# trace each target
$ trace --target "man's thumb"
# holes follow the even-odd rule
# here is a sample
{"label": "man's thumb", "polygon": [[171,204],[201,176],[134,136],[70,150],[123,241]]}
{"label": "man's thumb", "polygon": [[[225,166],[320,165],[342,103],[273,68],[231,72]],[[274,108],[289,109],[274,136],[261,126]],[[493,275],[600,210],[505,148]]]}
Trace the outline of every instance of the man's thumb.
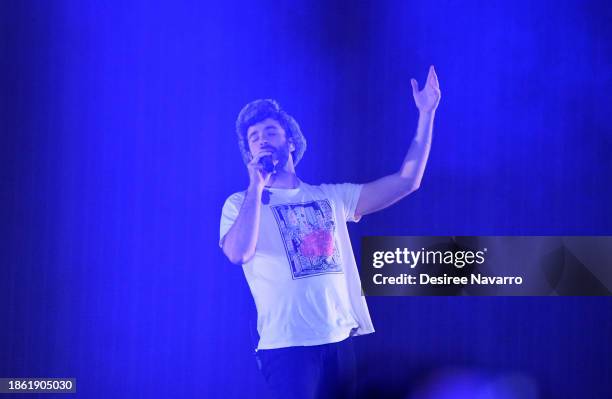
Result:
{"label": "man's thumb", "polygon": [[411,83],[413,91],[413,94],[417,94],[418,90],[418,84],[416,80],[415,79],[411,79]]}

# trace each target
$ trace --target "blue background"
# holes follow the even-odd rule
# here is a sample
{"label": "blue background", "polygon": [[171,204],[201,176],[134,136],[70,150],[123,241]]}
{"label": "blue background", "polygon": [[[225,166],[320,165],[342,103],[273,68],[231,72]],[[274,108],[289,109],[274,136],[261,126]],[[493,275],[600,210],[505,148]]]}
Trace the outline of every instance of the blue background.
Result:
{"label": "blue background", "polygon": [[[611,120],[612,58],[611,9],[607,1],[421,2],[300,2],[296,1],[222,2],[213,7],[197,1],[161,5],[148,2],[63,1],[2,3],[1,20],[1,194],[0,376],[77,377],[79,398],[202,397],[221,398],[264,397],[264,386],[252,355],[255,308],[240,267],[229,264],[218,247],[219,212],[226,197],[247,187],[247,176],[234,135],[234,121],[242,105],[256,98],[276,98],[299,122],[310,146],[296,172],[305,182],[366,182],[397,170],[415,131],[417,116],[408,79],[415,77],[422,86],[429,64],[436,65],[442,92],[430,159],[421,189],[400,203],[350,226],[355,250],[362,235],[612,235],[612,124]],[[414,388],[428,371],[451,365],[494,373],[519,372],[536,381],[542,398],[612,397],[612,304],[609,298],[368,298],[377,334],[357,339],[363,392],[373,397],[401,397]]]}

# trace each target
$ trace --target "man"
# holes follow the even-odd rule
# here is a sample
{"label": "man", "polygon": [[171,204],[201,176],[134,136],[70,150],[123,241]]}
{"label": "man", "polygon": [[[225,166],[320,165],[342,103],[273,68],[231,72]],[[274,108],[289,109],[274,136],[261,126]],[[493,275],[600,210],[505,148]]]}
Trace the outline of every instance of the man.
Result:
{"label": "man", "polygon": [[355,360],[350,337],[374,332],[365,298],[361,294],[360,280],[345,222],[357,221],[364,215],[386,208],[419,188],[430,150],[435,112],[440,99],[440,90],[435,70],[431,65],[424,88],[419,91],[416,80],[411,80],[414,99],[419,112],[417,131],[399,171],[367,184],[324,184],[315,186],[304,183],[296,175],[295,168],[304,154],[306,143],[298,124],[272,100],[257,100],[246,105],[239,114],[236,125],[240,148],[249,174],[249,185],[246,191],[233,194],[226,200],[222,212],[220,232],[220,245],[231,263],[241,264],[256,304],[260,339],[256,351],[258,363],[270,389],[277,398],[355,397]]}

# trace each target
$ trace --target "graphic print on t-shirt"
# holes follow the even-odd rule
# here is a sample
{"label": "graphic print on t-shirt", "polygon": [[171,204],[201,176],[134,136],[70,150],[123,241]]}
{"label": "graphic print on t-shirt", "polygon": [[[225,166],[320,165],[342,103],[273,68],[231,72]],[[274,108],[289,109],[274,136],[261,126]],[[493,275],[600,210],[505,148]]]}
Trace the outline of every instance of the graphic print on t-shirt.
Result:
{"label": "graphic print on t-shirt", "polygon": [[311,202],[296,204],[286,204],[270,206],[277,222],[286,251],[289,263],[291,266],[293,278],[300,278],[329,273],[342,273],[341,259],[335,236],[335,223],[332,208],[328,200],[316,200]]}

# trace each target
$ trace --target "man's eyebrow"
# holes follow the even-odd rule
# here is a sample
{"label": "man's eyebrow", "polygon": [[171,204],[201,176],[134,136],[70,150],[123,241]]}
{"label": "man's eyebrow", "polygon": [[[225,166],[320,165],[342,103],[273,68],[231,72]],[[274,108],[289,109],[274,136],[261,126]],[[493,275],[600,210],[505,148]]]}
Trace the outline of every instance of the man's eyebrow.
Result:
{"label": "man's eyebrow", "polygon": [[277,126],[272,124],[265,126],[264,129],[271,129],[269,128],[277,129]]}

